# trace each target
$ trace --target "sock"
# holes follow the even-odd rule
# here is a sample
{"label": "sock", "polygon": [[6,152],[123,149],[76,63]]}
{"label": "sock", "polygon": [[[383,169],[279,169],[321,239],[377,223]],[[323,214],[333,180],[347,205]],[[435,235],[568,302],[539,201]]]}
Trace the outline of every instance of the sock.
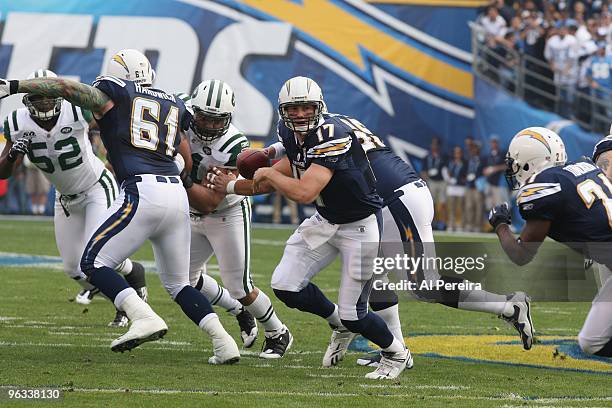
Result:
{"label": "sock", "polygon": [[298,292],[294,292],[274,289],[275,295],[286,305],[291,308],[297,308],[298,310],[315,314],[323,318],[326,318],[333,314],[336,306],[323,294],[317,286],[310,282],[305,288]]}
{"label": "sock", "polygon": [[244,308],[250,312],[264,327],[265,331],[269,332],[272,331],[276,331],[282,328],[283,324],[278,318],[268,296],[260,290],[255,300],[249,305],[245,305]]}
{"label": "sock", "polygon": [[216,313],[211,313],[202,318],[198,325],[201,329],[213,338],[217,339],[222,338],[229,335],[224,328],[221,323]]}
{"label": "sock", "polygon": [[405,349],[405,345],[396,338],[394,336],[394,339],[391,345],[385,348],[383,348],[383,351],[388,352],[400,352],[404,350]]}
{"label": "sock", "polygon": [[199,325],[203,318],[209,314],[214,314],[212,307],[204,295],[193,287],[189,285],[187,285],[178,293],[174,300],[175,302],[179,304],[184,313],[196,324]]}
{"label": "sock", "polygon": [[458,308],[462,310],[476,311],[489,313],[497,315],[505,314],[510,315],[513,313],[511,309],[506,307],[508,298],[506,295],[501,295],[492,293],[482,290],[464,290],[460,292]]}
{"label": "sock", "polygon": [[133,264],[131,260],[128,258],[123,261],[116,269],[116,271],[122,274],[122,275],[127,276],[131,273],[133,268]]}
{"label": "sock", "polygon": [[399,317],[399,310],[398,303],[392,306],[385,309],[379,310],[374,312],[383,319],[389,329],[396,339],[400,341],[404,346],[405,344],[404,337],[402,333],[401,327],[401,323]]}
{"label": "sock", "polygon": [[357,320],[341,320],[342,324],[353,333],[358,333],[367,339],[379,346],[382,350],[395,352],[403,350],[402,344],[394,336],[390,331],[384,321],[377,315],[372,312],[368,312],[364,318]]}
{"label": "sock", "polygon": [[338,306],[334,303],[334,310],[332,314],[325,318],[329,323],[330,325],[334,327],[338,327],[342,326],[342,323],[339,316],[338,310]]}
{"label": "sock", "polygon": [[387,289],[375,289],[370,292],[369,303],[372,310],[376,312],[376,311],[383,310],[398,304],[398,299],[397,295],[394,291]]}
{"label": "sock", "polygon": [[230,296],[229,292],[218,284],[216,280],[208,275],[202,273],[195,287],[197,289],[207,298],[212,305],[222,307],[234,316],[238,315],[243,309],[242,304]]}
{"label": "sock", "polygon": [[102,266],[102,267],[94,268],[88,271],[89,275],[89,282],[99,289],[109,299],[114,302],[117,295],[125,289],[129,288],[127,283],[117,272],[110,268]]}

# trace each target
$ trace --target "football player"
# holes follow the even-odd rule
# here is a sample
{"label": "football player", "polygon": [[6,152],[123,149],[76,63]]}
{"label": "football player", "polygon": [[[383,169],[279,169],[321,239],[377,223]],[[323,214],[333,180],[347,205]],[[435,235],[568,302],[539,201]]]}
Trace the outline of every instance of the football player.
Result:
{"label": "football player", "polygon": [[[420,256],[435,257],[434,237],[431,225],[434,213],[433,199],[425,182],[418,177],[411,164],[404,161],[391,151],[381,140],[357,120],[336,114],[325,113],[324,118],[335,116],[351,124],[368,158],[376,179],[376,189],[384,200],[383,217],[382,255],[387,258],[392,258],[414,246]],[[525,349],[530,349],[533,341],[533,327],[530,314],[529,299],[522,291],[511,295],[500,295],[480,290],[445,290],[437,291],[433,290],[416,290],[411,292],[418,300],[439,303],[458,309],[485,312],[498,315],[518,330]],[[396,337],[403,342],[398,306],[398,299],[395,292],[387,289],[372,290],[370,298],[370,306],[387,324]],[[355,335],[335,331],[324,358],[334,364],[342,358]],[[435,282],[439,280],[450,283],[464,282],[464,280],[446,276],[441,276],[435,268],[427,269],[420,268],[417,272],[408,276],[420,289],[422,281]],[[359,365],[377,366],[380,359],[380,352],[361,357],[357,361]],[[278,142],[267,148],[276,160],[284,154],[282,143]],[[399,242],[407,244],[400,248],[392,243]]]}
{"label": "football player", "polygon": [[[533,259],[540,245],[547,236],[591,258],[609,270],[612,265],[610,246],[612,239],[612,184],[605,174],[588,159],[566,164],[566,152],[561,137],[546,128],[532,127],[520,131],[511,141],[506,160],[506,176],[512,188],[518,189],[517,202],[521,215],[527,221],[517,240],[510,228],[510,211],[507,203],[496,206],[489,212],[489,220],[499,238],[502,247],[512,262],[518,265],[525,265]],[[578,338],[579,345],[585,353],[612,358],[612,279],[607,279],[597,294]]]}
{"label": "football player", "polygon": [[[207,200],[211,210],[208,214],[191,209],[191,253],[190,280],[213,304],[221,306],[237,317],[241,330],[241,335],[245,348],[251,347],[257,336],[257,328],[253,316],[262,324],[265,330],[265,340],[260,358],[282,358],[290,344],[283,340],[291,336],[286,327],[278,318],[268,296],[254,285],[250,273],[250,219],[251,211],[250,200],[246,197],[233,194],[222,196],[211,194],[212,200]],[[210,168],[215,167],[237,174],[236,161],[238,154],[250,145],[247,139],[231,122],[235,106],[235,94],[228,84],[219,80],[207,80],[197,86],[188,104],[194,114],[187,134],[190,142],[193,163],[191,177],[194,182],[201,183]],[[213,255],[217,258],[223,287],[205,273],[206,265]]]}
{"label": "football player", "polygon": [[140,52],[128,49],[120,51],[112,57],[107,68],[108,76],[99,77],[92,86],[61,78],[39,78],[23,81],[0,80],[0,97],[20,92],[63,98],[92,112],[100,128],[101,137],[121,187],[120,194],[108,210],[105,219],[89,239],[81,259],[81,268],[91,282],[121,310],[125,312],[132,322],[128,331],[110,344],[113,351],[127,351],[145,342],[157,340],[165,335],[168,329],[166,324],[113,269],[149,239],[152,243],[159,275],[166,290],[189,318],[212,337],[214,352],[211,363],[236,363],[240,356],[236,343],[225,331],[207,299],[189,283],[189,248],[190,234],[188,194],[195,194],[204,187],[191,183],[187,178],[182,184],[174,158],[180,143],[184,152],[190,149],[182,133],[189,125],[191,117],[182,100],[161,90],[152,88],[154,72],[147,58]]}
{"label": "football player", "polygon": [[[23,155],[27,155],[30,160],[56,188],[54,219],[56,244],[63,262],[63,271],[84,288],[75,300],[79,303],[89,304],[91,298],[98,290],[88,281],[80,268],[79,263],[85,244],[118,194],[118,188],[114,177],[105,167],[101,160],[94,155],[88,136],[89,122],[93,119],[90,113],[59,97],[46,97],[27,93],[23,98],[25,107],[12,112],[4,122],[4,134],[7,142],[0,158],[0,178],[9,178],[14,168],[21,162]],[[127,258],[115,267],[145,302],[147,297],[144,269],[142,265]],[[128,319],[124,312],[117,310],[115,318],[108,326],[125,327],[128,323]],[[39,69],[27,78],[57,78],[56,74],[49,70]]]}
{"label": "football player", "polygon": [[[218,171],[209,177],[217,189],[246,195],[276,191],[299,203],[315,203],[317,213],[303,222],[288,240],[283,256],[272,277],[272,286],[278,298],[291,308],[315,314],[327,320],[334,332],[348,332],[359,333],[382,349],[381,362],[375,371],[367,374],[365,378],[380,379],[395,379],[411,363],[412,357],[409,350],[394,336],[381,318],[368,310],[367,303],[373,279],[373,260],[377,255],[382,229],[382,200],[376,192],[374,176],[352,125],[338,117],[323,117],[323,96],[320,88],[311,78],[295,77],[284,83],[279,93],[279,113],[278,134],[288,155],[272,167],[257,169],[253,180],[234,180]],[[340,254],[342,261],[342,269],[337,306],[331,302],[311,281],[313,277],[332,262]]]}

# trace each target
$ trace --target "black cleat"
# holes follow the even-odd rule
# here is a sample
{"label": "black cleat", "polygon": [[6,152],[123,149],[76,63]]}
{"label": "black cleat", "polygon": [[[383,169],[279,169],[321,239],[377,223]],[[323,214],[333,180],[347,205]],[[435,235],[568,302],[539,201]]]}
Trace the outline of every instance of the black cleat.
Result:
{"label": "black cleat", "polygon": [[256,340],[258,335],[258,330],[256,322],[254,316],[244,308],[236,317],[241,331],[240,334],[243,342],[243,346],[246,348],[252,347]]}
{"label": "black cleat", "polygon": [[271,359],[275,359],[282,358],[292,345],[293,337],[287,328],[283,325],[283,329],[279,330],[278,333],[270,333],[270,336],[266,333],[264,344],[262,348],[262,351],[259,356],[260,358]]}

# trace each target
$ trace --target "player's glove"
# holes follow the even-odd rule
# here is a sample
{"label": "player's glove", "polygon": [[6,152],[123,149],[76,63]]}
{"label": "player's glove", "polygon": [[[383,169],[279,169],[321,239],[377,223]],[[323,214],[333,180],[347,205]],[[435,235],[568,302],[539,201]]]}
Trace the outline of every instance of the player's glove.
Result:
{"label": "player's glove", "polygon": [[491,209],[488,216],[488,220],[495,231],[499,225],[504,224],[511,224],[511,216],[509,207],[507,202],[505,202],[496,206]]}
{"label": "player's glove", "polygon": [[28,153],[30,148],[31,140],[26,138],[20,138],[14,142],[7,156],[8,161],[12,163],[16,161],[19,155],[24,155]]}
{"label": "player's glove", "polygon": [[18,85],[19,81],[15,80],[11,80],[1,79],[0,77],[0,99],[1,99],[13,94],[18,93]]}

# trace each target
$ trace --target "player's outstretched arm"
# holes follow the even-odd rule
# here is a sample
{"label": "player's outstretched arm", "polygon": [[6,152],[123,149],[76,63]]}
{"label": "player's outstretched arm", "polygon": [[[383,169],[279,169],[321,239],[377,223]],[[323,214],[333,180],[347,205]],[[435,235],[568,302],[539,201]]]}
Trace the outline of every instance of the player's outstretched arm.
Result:
{"label": "player's outstretched arm", "polygon": [[[206,186],[217,191],[240,195],[249,196],[271,193],[276,190],[274,188],[268,181],[263,181],[256,186],[253,180],[242,179],[238,180],[235,179],[232,174],[225,174],[216,168],[212,169],[207,176],[210,183]],[[283,175],[291,176],[291,169],[289,160],[285,157],[271,167]]]}
{"label": "player's outstretched arm", "polygon": [[14,80],[8,81],[0,78],[0,98],[17,93],[29,93],[46,96],[57,97],[62,97],[76,105],[91,111],[95,116],[100,117],[113,107],[113,102],[105,93],[98,89],[88,85],[75,81],[63,78],[36,78],[28,80]]}
{"label": "player's outstretched arm", "polygon": [[307,204],[316,200],[322,190],[329,182],[333,174],[333,170],[323,166],[313,163],[308,168],[300,179],[296,179],[280,172],[274,168],[261,168],[256,171],[253,179],[255,188],[262,182],[267,182],[272,185],[276,191],[281,193],[290,199],[302,204]]}
{"label": "player's outstretched arm", "polygon": [[514,235],[511,230],[509,224],[505,223],[499,224],[495,229],[503,249],[512,262],[520,266],[527,264],[534,258],[541,244],[544,240],[550,228],[550,221],[544,220],[528,220],[518,239]]}

